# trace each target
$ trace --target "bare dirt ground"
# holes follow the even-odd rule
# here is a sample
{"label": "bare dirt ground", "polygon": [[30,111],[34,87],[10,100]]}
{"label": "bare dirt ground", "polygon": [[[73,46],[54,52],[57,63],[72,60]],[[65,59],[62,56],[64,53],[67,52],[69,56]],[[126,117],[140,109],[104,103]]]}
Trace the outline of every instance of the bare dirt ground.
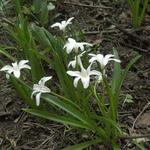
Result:
{"label": "bare dirt ground", "polygon": [[[147,135],[143,137],[145,146],[150,150],[150,61],[150,5],[141,28],[133,29],[131,25],[130,14],[126,2],[122,1],[118,3],[111,2],[107,0],[97,1],[99,0],[73,0],[71,1],[62,1],[58,3],[57,10],[60,19],[68,18],[74,16],[75,18],[74,24],[80,25],[84,32],[87,41],[91,41],[99,46],[99,51],[105,54],[112,53],[112,47],[114,47],[118,50],[122,63],[122,67],[124,68],[131,58],[138,54],[142,55],[141,59],[131,69],[124,84],[120,100],[119,121],[123,129],[132,136]],[[11,84],[6,81],[5,75],[0,72],[0,149],[5,150],[59,150],[67,145],[77,143],[86,139],[86,135],[80,135],[74,130],[68,127],[52,122],[46,122],[30,116],[22,111],[21,108],[27,107],[17,95],[11,86]],[[131,145],[126,145],[131,139],[123,141],[122,149],[126,150],[131,149],[138,149]],[[123,106],[123,101],[127,93],[133,96],[133,103],[125,103]],[[1,43],[9,42],[6,36],[1,32]],[[91,148],[93,150],[106,149],[99,146]]]}

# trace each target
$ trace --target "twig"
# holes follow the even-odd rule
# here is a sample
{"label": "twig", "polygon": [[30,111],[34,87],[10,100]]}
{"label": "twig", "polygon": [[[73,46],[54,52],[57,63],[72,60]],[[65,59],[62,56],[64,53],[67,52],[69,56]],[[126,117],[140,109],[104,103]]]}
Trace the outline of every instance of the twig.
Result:
{"label": "twig", "polygon": [[128,44],[127,44],[123,42],[119,41],[119,43],[127,47],[132,48],[136,50],[141,52],[150,53],[150,51],[139,47]]}
{"label": "twig", "polygon": [[126,136],[119,138],[122,139],[134,139],[141,138],[150,137],[150,134],[146,134],[144,135],[131,136]]}
{"label": "twig", "polygon": [[148,102],[144,107],[143,109],[138,115],[134,121],[131,129],[133,130],[135,125],[135,124],[139,118],[148,107],[150,104],[150,102]]}
{"label": "twig", "polygon": [[88,5],[79,3],[65,2],[62,2],[65,4],[78,6],[83,7],[97,8],[101,8],[108,9],[112,9],[112,7],[102,6],[104,5],[99,6],[101,5],[96,6],[92,5]]}
{"label": "twig", "polygon": [[149,39],[147,39],[136,34],[131,32],[129,32],[126,30],[120,27],[119,25],[115,24],[114,24],[116,27],[118,29],[122,32],[132,37],[133,38],[140,40],[138,41],[149,43]]}
{"label": "twig", "polygon": [[91,35],[98,34],[102,31],[88,31],[83,33],[86,35]]}

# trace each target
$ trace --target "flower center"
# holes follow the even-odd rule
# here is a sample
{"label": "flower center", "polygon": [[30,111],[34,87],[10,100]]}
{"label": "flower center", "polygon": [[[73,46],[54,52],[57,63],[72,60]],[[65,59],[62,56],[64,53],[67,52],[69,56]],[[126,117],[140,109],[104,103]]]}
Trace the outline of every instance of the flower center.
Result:
{"label": "flower center", "polygon": [[86,70],[82,70],[81,75],[84,79],[85,78],[89,76],[87,71]]}

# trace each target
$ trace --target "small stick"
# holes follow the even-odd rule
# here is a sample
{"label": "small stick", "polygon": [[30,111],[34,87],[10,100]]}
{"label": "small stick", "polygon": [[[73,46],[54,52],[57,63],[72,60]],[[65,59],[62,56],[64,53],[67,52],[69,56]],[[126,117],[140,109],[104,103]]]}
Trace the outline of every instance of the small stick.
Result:
{"label": "small stick", "polygon": [[142,42],[144,42],[149,43],[149,39],[147,39],[143,37],[138,36],[138,35],[131,32],[129,32],[126,30],[122,28],[118,25],[114,24],[116,27],[118,29],[122,32],[128,35],[128,36],[132,36],[130,37],[135,38],[141,41]]}
{"label": "small stick", "polygon": [[135,125],[135,124],[139,118],[148,107],[150,104],[150,100],[144,107],[143,109],[138,115],[134,121],[131,129],[133,130]]}
{"label": "small stick", "polygon": [[124,42],[119,41],[119,43],[127,47],[132,48],[136,50],[141,52],[150,53],[150,51],[139,47],[128,44],[122,43]]}
{"label": "small stick", "polygon": [[128,136],[120,137],[120,139],[134,139],[141,138],[150,137],[150,134],[146,134],[144,135],[131,136]]}
{"label": "small stick", "polygon": [[104,5],[99,6],[101,5],[96,6],[92,5],[88,5],[79,3],[80,4],[76,3],[68,2],[62,2],[65,4],[78,6],[82,7],[86,7],[97,8],[101,8],[108,9],[112,9],[112,7],[102,6]]}

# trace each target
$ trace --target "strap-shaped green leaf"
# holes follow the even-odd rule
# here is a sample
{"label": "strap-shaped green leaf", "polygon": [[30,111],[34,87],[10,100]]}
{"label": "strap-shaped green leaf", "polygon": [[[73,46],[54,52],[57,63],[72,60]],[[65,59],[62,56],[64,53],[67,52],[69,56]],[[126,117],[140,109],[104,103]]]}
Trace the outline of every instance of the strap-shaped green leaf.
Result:
{"label": "strap-shaped green leaf", "polygon": [[89,127],[81,122],[82,121],[78,121],[74,119],[67,116],[66,118],[66,116],[62,116],[54,114],[44,111],[33,109],[22,109],[25,111],[36,116],[46,119],[54,121],[68,125],[70,125],[76,127],[87,129],[89,129]]}
{"label": "strap-shaped green leaf", "polygon": [[70,146],[66,148],[62,149],[63,150],[82,150],[90,146],[101,142],[101,140],[99,139],[94,139],[96,140],[92,140],[75,145],[71,146]]}
{"label": "strap-shaped green leaf", "polygon": [[[117,91],[118,85],[119,84],[118,80],[120,80],[121,74],[121,70],[120,63],[116,62],[114,62],[114,68],[112,80],[112,84],[111,88],[113,96]],[[114,47],[113,49],[113,53],[114,53],[116,59],[119,59],[119,56],[117,51]]]}
{"label": "strap-shaped green leaf", "polygon": [[118,91],[116,95],[117,95],[118,98],[122,85],[124,80],[127,75],[127,74],[129,70],[132,66],[141,56],[142,55],[139,55],[137,56],[130,61],[123,72],[122,71],[122,76],[121,77],[119,82],[118,80],[119,84]]}
{"label": "strap-shaped green leaf", "polygon": [[73,106],[72,106],[68,103],[61,100],[54,96],[50,95],[46,95],[42,96],[43,99],[49,103],[53,104],[54,105],[55,105],[71,115],[78,119],[87,125],[92,128],[94,128],[93,123],[93,121],[92,121],[83,114]]}

